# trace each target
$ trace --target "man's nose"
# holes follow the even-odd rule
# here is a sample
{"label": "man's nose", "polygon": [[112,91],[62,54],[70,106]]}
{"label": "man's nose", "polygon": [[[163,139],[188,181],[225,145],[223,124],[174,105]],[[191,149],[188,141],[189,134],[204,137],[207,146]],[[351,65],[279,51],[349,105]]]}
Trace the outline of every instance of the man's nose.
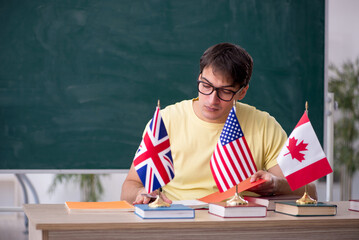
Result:
{"label": "man's nose", "polygon": [[221,101],[219,97],[218,98],[218,93],[216,88],[209,96],[211,102],[216,103],[220,102]]}

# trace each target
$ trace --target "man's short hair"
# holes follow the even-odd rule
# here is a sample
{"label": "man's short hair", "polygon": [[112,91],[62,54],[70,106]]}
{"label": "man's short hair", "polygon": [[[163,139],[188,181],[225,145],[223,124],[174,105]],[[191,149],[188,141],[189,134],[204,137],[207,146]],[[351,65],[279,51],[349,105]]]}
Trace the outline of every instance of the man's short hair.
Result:
{"label": "man's short hair", "polygon": [[234,84],[239,84],[240,86],[244,86],[248,85],[252,74],[253,65],[253,61],[251,57],[246,50],[239,46],[229,43],[219,43],[207,49],[204,53],[200,59],[200,73],[202,73],[203,69],[207,67],[211,66],[214,72],[219,72],[223,74],[232,79]]}

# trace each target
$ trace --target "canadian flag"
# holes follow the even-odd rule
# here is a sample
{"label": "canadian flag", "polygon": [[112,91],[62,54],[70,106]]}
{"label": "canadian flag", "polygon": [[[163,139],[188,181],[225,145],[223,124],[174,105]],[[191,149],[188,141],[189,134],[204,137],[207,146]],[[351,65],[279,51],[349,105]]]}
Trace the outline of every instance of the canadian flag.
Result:
{"label": "canadian flag", "polygon": [[316,180],[332,172],[332,169],[327,159],[318,139],[306,113],[306,111],[290,135],[278,156],[277,161],[290,186],[293,191],[298,188]]}

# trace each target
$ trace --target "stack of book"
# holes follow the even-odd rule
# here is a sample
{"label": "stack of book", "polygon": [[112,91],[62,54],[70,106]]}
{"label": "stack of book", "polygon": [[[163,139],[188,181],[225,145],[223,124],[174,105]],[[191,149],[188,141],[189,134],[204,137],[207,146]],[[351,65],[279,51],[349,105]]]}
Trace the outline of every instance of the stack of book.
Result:
{"label": "stack of book", "polygon": [[191,208],[182,204],[173,204],[172,203],[170,207],[158,207],[156,208],[150,207],[146,204],[139,204],[135,205],[135,214],[144,219],[190,219],[195,217],[195,213],[194,209]]}
{"label": "stack of book", "polygon": [[264,206],[257,204],[253,203],[249,203],[244,205],[231,206],[227,206],[226,202],[219,202],[215,203],[209,203],[209,213],[218,216],[225,218],[229,218],[250,217],[265,217],[267,214],[267,208]]}
{"label": "stack of book", "polygon": [[358,211],[359,213],[359,200],[355,200],[353,199],[349,201],[349,210],[354,211]]}
{"label": "stack of book", "polygon": [[275,212],[293,216],[332,216],[336,215],[337,211],[337,205],[320,202],[316,204],[307,204],[303,205],[297,204],[294,202],[278,202],[275,206]]}

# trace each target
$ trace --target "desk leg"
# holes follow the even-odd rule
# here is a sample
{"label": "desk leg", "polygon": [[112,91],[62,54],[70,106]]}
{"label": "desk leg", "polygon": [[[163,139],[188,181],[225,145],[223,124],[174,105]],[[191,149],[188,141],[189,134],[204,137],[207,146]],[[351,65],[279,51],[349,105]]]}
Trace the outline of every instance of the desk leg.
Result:
{"label": "desk leg", "polygon": [[30,221],[29,224],[29,240],[47,240],[48,238],[48,233],[47,231],[37,230],[35,225]]}

